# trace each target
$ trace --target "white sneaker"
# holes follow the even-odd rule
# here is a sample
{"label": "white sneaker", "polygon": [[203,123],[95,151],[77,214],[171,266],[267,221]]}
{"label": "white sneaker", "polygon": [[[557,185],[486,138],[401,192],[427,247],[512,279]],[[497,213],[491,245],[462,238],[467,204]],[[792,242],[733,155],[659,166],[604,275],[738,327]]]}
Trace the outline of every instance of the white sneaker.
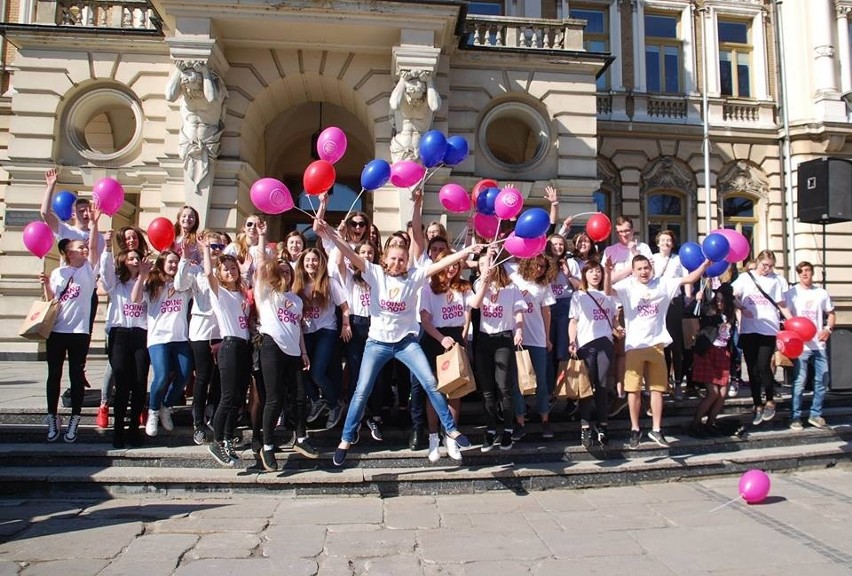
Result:
{"label": "white sneaker", "polygon": [[67,426],[65,434],[63,438],[65,442],[70,443],[76,442],[77,438],[77,432],[79,424],[81,419],[81,415],[72,415]]}
{"label": "white sneaker", "polygon": [[49,442],[53,442],[57,440],[61,434],[62,420],[60,416],[53,414],[48,414],[45,420],[48,426],[47,441]]}
{"label": "white sneaker", "polygon": [[168,431],[172,431],[174,427],[172,416],[173,407],[162,406],[159,412],[160,423],[161,423],[164,430]]}
{"label": "white sneaker", "polygon": [[430,433],[429,436],[429,447],[428,458],[430,462],[434,463],[438,461],[441,457],[439,449],[440,443],[439,437],[437,433]]}
{"label": "white sneaker", "polygon": [[453,460],[458,461],[462,461],[462,454],[460,449],[456,440],[446,435],[444,441],[448,454]]}
{"label": "white sneaker", "polygon": [[158,432],[159,416],[159,411],[152,410],[148,409],[148,417],[145,428],[146,435],[152,437],[157,436]]}

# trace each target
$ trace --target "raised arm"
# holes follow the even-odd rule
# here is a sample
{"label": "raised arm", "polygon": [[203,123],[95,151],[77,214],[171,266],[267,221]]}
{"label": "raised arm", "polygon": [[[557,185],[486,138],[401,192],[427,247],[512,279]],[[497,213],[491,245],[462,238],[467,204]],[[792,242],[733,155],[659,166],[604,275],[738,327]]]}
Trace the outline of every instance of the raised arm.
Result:
{"label": "raised arm", "polygon": [[350,260],[354,267],[363,272],[367,269],[367,261],[353,250],[348,243],[343,241],[328,225],[324,220],[317,219],[314,225],[318,235],[329,240],[342,252],[343,256]]}
{"label": "raised arm", "polygon": [[257,225],[259,237],[258,240],[258,244],[259,248],[257,258],[257,264],[254,271],[254,283],[256,284],[260,281],[265,281],[266,279],[265,265],[267,258],[266,250],[267,238],[267,223],[264,221],[259,221]]}
{"label": "raised arm", "polygon": [[56,169],[52,168],[45,171],[45,176],[46,186],[40,210],[40,216],[56,234],[59,230],[60,219],[52,212],[52,200],[58,178]]}
{"label": "raised arm", "polygon": [[557,190],[552,186],[546,186],[544,195],[545,199],[549,201],[550,205],[550,221],[551,229],[555,231],[555,226],[559,219],[559,202]]}
{"label": "raised arm", "polygon": [[608,296],[613,296],[613,281],[612,277],[614,264],[611,259],[607,258],[604,264],[604,293]]}
{"label": "raised arm", "polygon": [[109,240],[105,240],[105,248],[100,257],[99,270],[104,291],[108,293],[113,290],[117,283],[115,271],[115,264],[112,251],[112,243],[111,241],[112,231],[110,231],[104,236],[109,236]]}
{"label": "raised arm", "polygon": [[695,270],[685,277],[681,278],[681,285],[692,285],[701,278],[704,272],[709,266],[713,264],[712,260],[706,259],[696,270]]}
{"label": "raised arm", "polygon": [[[91,225],[88,242],[88,246],[89,252],[88,257],[88,261],[93,270],[97,271],[100,257],[99,248],[99,220],[102,213],[97,203],[93,203],[91,209]],[[109,240],[104,242],[111,244],[112,234],[110,230],[109,235]]]}
{"label": "raised arm", "polygon": [[413,192],[414,205],[411,223],[412,231],[411,233],[410,262],[414,263],[418,262],[425,249],[425,236],[423,232],[422,220],[423,198],[423,183]]}
{"label": "raised arm", "polygon": [[427,270],[427,275],[431,276],[456,263],[458,263],[467,258],[469,254],[481,251],[484,245],[479,244],[475,244],[443,258],[437,262],[430,265]]}
{"label": "raised arm", "polygon": [[152,267],[152,263],[144,258],[140,263],[140,270],[131,292],[131,301],[134,303],[141,303],[143,300],[144,288],[144,284]]}
{"label": "raised arm", "polygon": [[[218,296],[219,282],[213,270],[211,252],[210,254],[210,249],[206,241],[199,241],[199,247],[201,251],[205,276],[207,277],[210,288],[213,293]],[[261,252],[265,251],[265,247],[261,246]]]}

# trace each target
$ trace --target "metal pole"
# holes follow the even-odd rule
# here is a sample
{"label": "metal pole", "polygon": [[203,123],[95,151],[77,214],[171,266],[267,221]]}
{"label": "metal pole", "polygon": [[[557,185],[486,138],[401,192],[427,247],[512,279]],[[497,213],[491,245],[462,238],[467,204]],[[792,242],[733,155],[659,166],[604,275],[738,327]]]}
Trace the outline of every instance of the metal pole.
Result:
{"label": "metal pole", "polygon": [[827,290],[827,277],[826,279],[827,270],[826,257],[827,259],[826,236],[826,224],[824,221],[822,224],[822,279],[823,289]]}
{"label": "metal pole", "polygon": [[795,221],[793,213],[792,166],[789,119],[789,104],[787,87],[786,60],[785,61],[783,23],[780,7],[784,0],[774,0],[773,4],[776,20],[776,51],[778,55],[779,78],[780,80],[779,89],[781,101],[781,113],[783,127],[781,141],[782,154],[784,162],[783,177],[785,192],[786,248],[785,259],[788,281],[794,281],[795,255],[796,251],[795,240]]}
{"label": "metal pole", "polygon": [[[710,186],[710,139],[709,116],[708,79],[708,72],[706,34],[706,23],[708,12],[706,5],[698,9],[701,14],[702,46],[702,105],[703,127],[703,141],[702,146],[704,166],[704,192],[705,214],[705,234],[708,234],[712,228],[712,210]],[[720,228],[723,224],[724,223],[720,223]]]}

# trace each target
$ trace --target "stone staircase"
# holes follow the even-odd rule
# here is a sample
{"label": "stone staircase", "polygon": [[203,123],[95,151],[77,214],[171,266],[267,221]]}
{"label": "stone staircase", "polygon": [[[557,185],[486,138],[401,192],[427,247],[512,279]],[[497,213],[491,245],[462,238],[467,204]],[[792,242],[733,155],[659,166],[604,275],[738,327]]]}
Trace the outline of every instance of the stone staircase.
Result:
{"label": "stone staircase", "polygon": [[[375,442],[364,427],[343,468],[333,467],[330,456],[339,439],[339,430],[311,432],[311,440],[322,453],[318,460],[307,459],[289,449],[293,432],[281,428],[277,432],[279,472],[267,473],[258,468],[250,448],[251,429],[243,429],[242,466],[236,470],[218,467],[205,447],[192,444],[189,407],[176,409],[174,432],[162,432],[140,448],[112,449],[110,433],[94,427],[96,408],[85,409],[77,444],[46,443],[43,413],[28,409],[0,408],[0,493],[57,496],[67,493],[119,496],[146,493],[192,494],[201,493],[240,493],[280,491],[298,495],[335,494],[377,494],[387,496],[405,494],[470,493],[493,490],[527,491],[561,487],[589,487],[665,481],[740,473],[749,468],[776,470],[847,465],[852,461],[852,396],[829,395],[824,414],[833,427],[821,430],[809,427],[801,432],[789,431],[789,399],[781,399],[775,421],[751,427],[750,400],[742,392],[739,398],[729,399],[719,426],[731,433],[729,437],[697,439],[685,434],[699,398],[666,402],[664,424],[672,448],[665,450],[646,440],[637,451],[626,447],[629,425],[625,413],[610,422],[610,444],[586,450],[579,445],[579,424],[559,403],[552,414],[555,439],[543,440],[539,424],[529,423],[527,436],[507,452],[496,449],[483,454],[476,445],[457,463],[445,456],[435,465],[426,460],[426,450],[409,451],[405,426],[385,425],[385,442]],[[482,405],[476,400],[463,402],[462,430],[475,442],[482,441]],[[643,418],[642,429],[649,429],[649,419]]]}

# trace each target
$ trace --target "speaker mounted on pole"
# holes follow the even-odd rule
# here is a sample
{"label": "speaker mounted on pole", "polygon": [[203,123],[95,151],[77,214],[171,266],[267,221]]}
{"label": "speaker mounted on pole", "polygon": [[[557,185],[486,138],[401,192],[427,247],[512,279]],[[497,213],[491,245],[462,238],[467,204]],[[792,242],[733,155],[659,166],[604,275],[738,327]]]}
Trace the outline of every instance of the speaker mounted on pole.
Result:
{"label": "speaker mounted on pole", "polygon": [[798,176],[797,215],[800,222],[814,224],[828,224],[852,221],[852,162],[844,159],[826,157],[803,162],[798,165]]}

